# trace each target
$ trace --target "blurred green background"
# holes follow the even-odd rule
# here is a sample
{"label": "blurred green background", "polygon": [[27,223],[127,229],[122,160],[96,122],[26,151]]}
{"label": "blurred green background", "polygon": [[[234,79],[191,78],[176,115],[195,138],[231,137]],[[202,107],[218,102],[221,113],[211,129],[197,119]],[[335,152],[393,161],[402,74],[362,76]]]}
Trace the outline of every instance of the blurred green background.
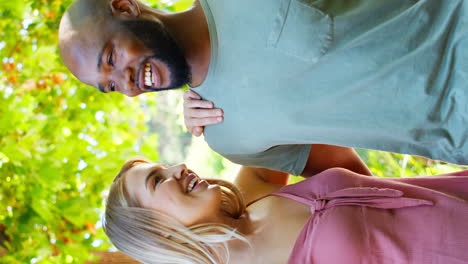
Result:
{"label": "blurred green background", "polygon": [[[67,70],[60,61],[57,46],[57,30],[60,18],[71,0],[34,0],[10,1],[2,0],[0,6],[0,233],[0,263],[81,263],[92,257],[91,251],[113,249],[102,231],[100,219],[107,188],[124,161],[136,155],[142,155],[154,161],[172,164],[185,161],[188,166],[204,176],[214,176],[232,179],[238,167],[210,150],[202,138],[193,138],[185,130],[183,125],[181,91],[173,91],[130,98],[115,93],[104,96],[95,89],[79,83]],[[371,151],[357,150],[377,176],[404,176],[427,175],[457,170],[459,167],[416,157]],[[169,1],[143,1],[154,7],[171,11],[181,11],[189,7],[193,0]],[[293,182],[301,179],[295,176]]]}

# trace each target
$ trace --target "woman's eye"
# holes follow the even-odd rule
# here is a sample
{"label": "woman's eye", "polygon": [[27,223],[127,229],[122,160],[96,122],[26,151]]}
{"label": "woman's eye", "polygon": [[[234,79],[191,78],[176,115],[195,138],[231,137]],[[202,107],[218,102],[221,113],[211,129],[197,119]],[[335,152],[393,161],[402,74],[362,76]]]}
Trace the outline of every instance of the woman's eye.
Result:
{"label": "woman's eye", "polygon": [[157,175],[156,177],[155,175],[154,182],[154,188],[156,188],[156,187],[161,181],[161,177]]}
{"label": "woman's eye", "polygon": [[115,92],[115,83],[111,81],[109,84],[109,90],[113,92],[114,90]]}

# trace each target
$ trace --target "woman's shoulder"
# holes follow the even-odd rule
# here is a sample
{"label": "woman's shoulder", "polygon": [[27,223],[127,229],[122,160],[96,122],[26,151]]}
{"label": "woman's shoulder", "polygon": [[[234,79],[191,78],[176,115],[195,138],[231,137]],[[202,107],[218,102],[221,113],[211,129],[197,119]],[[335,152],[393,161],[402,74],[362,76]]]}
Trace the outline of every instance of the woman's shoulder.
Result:
{"label": "woman's shoulder", "polygon": [[354,187],[359,186],[362,181],[372,177],[359,174],[343,168],[331,168],[299,182],[286,186],[287,180],[280,184],[272,183],[272,177],[268,178],[265,174],[271,175],[272,174],[277,173],[279,177],[284,177],[278,172],[269,170],[250,167],[241,167],[234,183],[240,190],[244,197],[245,203],[250,204],[270,194],[290,193],[299,196],[313,197],[313,196],[326,194],[327,192],[334,191],[341,188]]}
{"label": "woman's shoulder", "polygon": [[244,197],[245,202],[248,204],[261,198],[281,188],[282,185],[273,183],[266,181],[264,175],[265,169],[256,168],[250,167],[241,167],[237,176],[234,182],[237,187],[239,188]]}
{"label": "woman's shoulder", "polygon": [[284,196],[292,195],[296,197],[302,197],[305,199],[313,199],[318,197],[325,196],[329,193],[342,189],[355,187],[359,187],[369,179],[374,179],[375,177],[359,174],[347,169],[346,168],[335,168],[331,168],[296,183],[284,186],[274,191],[275,195]]}

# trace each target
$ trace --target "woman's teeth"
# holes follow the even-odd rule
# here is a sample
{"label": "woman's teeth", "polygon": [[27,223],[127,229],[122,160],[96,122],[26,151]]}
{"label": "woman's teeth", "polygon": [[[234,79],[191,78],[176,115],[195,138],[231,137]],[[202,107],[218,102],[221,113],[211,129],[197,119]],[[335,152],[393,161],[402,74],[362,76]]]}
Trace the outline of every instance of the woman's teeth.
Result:
{"label": "woman's teeth", "polygon": [[197,178],[193,178],[190,182],[187,189],[187,192],[191,192],[197,181]]}
{"label": "woman's teeth", "polygon": [[146,86],[150,86],[151,87],[153,83],[154,78],[155,79],[151,69],[151,65],[149,62],[145,64],[145,69],[144,67],[145,73],[145,77],[144,82]]}

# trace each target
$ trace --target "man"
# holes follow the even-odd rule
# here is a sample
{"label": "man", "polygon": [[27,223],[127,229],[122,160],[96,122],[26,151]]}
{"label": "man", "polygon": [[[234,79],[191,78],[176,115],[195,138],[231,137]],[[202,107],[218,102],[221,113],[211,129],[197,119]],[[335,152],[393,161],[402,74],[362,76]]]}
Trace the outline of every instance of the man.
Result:
{"label": "man", "polygon": [[[84,83],[94,86],[104,93],[116,91],[130,96],[134,96],[146,92],[177,88],[187,83],[195,86],[200,84],[206,74],[210,56],[208,31],[201,8],[195,8],[182,14],[167,15],[135,1],[80,0],[75,2],[69,9],[62,19],[59,32],[61,54],[66,65],[74,75]],[[189,30],[188,24],[192,25]]]}
{"label": "man", "polygon": [[[204,98],[211,100],[224,111],[224,123],[205,128],[205,138],[212,148],[227,158],[244,165],[257,166],[298,174],[303,172],[308,153],[316,153],[324,161],[335,158],[339,152],[320,151],[320,146],[308,144],[317,143],[376,149],[424,156],[468,165],[468,111],[466,81],[468,74],[467,55],[466,9],[464,1],[408,1],[338,1],[276,0],[235,1],[201,0],[185,13],[169,14],[154,10],[134,0],[78,0],[65,15],[60,26],[60,46],[64,62],[76,77],[104,92],[116,91],[132,96],[145,92],[174,88],[187,83]],[[217,108],[194,113],[192,108],[187,120],[199,117],[207,124],[217,121],[203,117],[218,117]],[[188,100],[193,107],[208,108],[203,100]]]}

